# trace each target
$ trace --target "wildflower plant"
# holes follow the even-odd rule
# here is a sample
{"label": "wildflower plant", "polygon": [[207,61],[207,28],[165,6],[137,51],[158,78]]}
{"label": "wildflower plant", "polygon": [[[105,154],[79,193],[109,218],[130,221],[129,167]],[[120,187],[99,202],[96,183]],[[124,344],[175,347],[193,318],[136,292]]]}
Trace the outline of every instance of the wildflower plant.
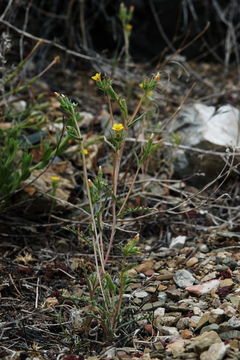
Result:
{"label": "wildflower plant", "polygon": [[125,63],[125,68],[127,69],[129,65],[130,56],[129,51],[129,39],[131,35],[133,27],[133,25],[131,23],[133,16],[134,8],[135,7],[131,6],[128,8],[123,4],[125,3],[121,3],[120,6],[118,15],[122,25],[122,27],[124,38],[124,43]]}
{"label": "wildflower plant", "polygon": [[[143,91],[133,112],[129,114],[128,106],[125,99],[114,90],[112,81],[108,76],[104,76],[100,73],[96,73],[92,78],[95,82],[97,86],[105,95],[107,99],[111,121],[111,126],[109,130],[109,135],[103,138],[105,143],[109,148],[112,154],[112,158],[113,168],[111,181],[103,176],[101,166],[94,179],[89,179],[87,169],[86,162],[85,141],[80,129],[81,117],[77,110],[77,105],[69,100],[66,96],[57,94],[63,112],[68,115],[67,129],[68,135],[80,143],[80,149],[82,160],[84,179],[89,205],[89,214],[91,218],[91,232],[93,239],[93,246],[96,269],[97,276],[88,279],[91,296],[91,300],[98,309],[92,316],[97,318],[108,340],[113,339],[120,324],[122,313],[122,303],[124,292],[129,281],[127,274],[128,267],[126,259],[130,256],[136,256],[139,252],[137,245],[139,234],[130,240],[122,249],[122,257],[121,268],[117,282],[112,277],[106,270],[105,267],[110,255],[114,241],[118,217],[122,217],[139,172],[144,163],[158,147],[160,143],[155,143],[153,135],[149,138],[139,154],[135,153],[137,169],[128,191],[125,197],[121,203],[117,200],[118,196],[119,174],[127,136],[130,128],[143,119],[145,113],[139,114],[140,110],[149,90],[153,91],[157,85],[160,77],[159,72],[154,77],[145,79],[140,87]],[[104,244],[103,237],[104,223],[109,222],[109,199],[111,206],[111,230],[108,244]],[[113,113],[112,106],[113,101],[117,103],[119,107],[121,115],[120,119],[115,120]],[[97,296],[101,296],[103,302],[96,301]]]}
{"label": "wildflower plant", "polygon": [[[0,82],[0,99],[4,107],[4,112],[3,116],[4,120],[11,120],[11,127],[7,129],[0,129],[0,208],[6,206],[11,195],[22,189],[22,182],[29,178],[33,170],[42,169],[48,165],[51,160],[55,155],[63,150],[68,140],[68,138],[60,139],[56,149],[52,148],[47,142],[41,144],[43,153],[42,158],[39,162],[35,162],[31,153],[32,148],[31,144],[26,141],[26,130],[33,129],[38,129],[42,123],[41,119],[38,124],[32,124],[32,114],[43,114],[39,110],[42,105],[28,105],[24,111],[17,111],[13,112],[9,111],[9,104],[12,100],[11,97],[14,96],[17,100],[17,96],[25,91],[54,65],[61,61],[57,55],[49,65],[39,73],[24,82],[20,79],[21,72],[25,67],[32,56],[44,42],[40,39],[26,57],[14,68],[8,69],[4,66],[5,70],[2,78]],[[8,48],[11,44],[7,44],[9,40],[4,33],[2,44]],[[5,57],[2,61],[6,62]]]}

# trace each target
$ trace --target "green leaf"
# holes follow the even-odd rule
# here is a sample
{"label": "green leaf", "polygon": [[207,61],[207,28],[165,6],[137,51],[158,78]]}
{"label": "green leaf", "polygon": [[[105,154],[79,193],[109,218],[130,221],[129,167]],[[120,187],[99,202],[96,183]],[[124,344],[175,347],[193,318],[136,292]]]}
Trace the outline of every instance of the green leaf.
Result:
{"label": "green leaf", "polygon": [[111,293],[116,294],[116,286],[113,281],[109,273],[105,273],[104,275],[104,279],[105,277],[107,287]]}
{"label": "green leaf", "polygon": [[146,113],[145,112],[140,115],[140,116],[133,120],[128,124],[128,128],[132,127],[133,125],[144,117]]}
{"label": "green leaf", "polygon": [[115,153],[117,151],[116,147],[113,145],[115,144],[113,144],[106,139],[106,137],[104,137],[104,141]]}

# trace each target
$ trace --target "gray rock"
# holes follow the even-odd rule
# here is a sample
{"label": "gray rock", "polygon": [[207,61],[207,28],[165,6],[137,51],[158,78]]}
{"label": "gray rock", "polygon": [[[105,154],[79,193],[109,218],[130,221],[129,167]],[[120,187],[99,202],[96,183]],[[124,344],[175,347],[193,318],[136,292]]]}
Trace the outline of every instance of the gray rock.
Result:
{"label": "gray rock", "polygon": [[159,330],[162,335],[168,335],[172,336],[179,337],[179,333],[176,327],[164,326],[160,326],[162,327],[158,327]]}
{"label": "gray rock", "polygon": [[228,325],[231,329],[239,329],[240,327],[240,319],[235,316],[234,316],[230,318],[227,323]]}
{"label": "gray rock", "polygon": [[224,357],[226,353],[228,347],[223,343],[214,343],[216,344],[212,344],[207,351],[203,352],[200,356],[200,360],[222,360]]}
{"label": "gray rock", "polygon": [[223,332],[219,334],[222,340],[234,339],[240,337],[240,331],[238,330],[230,330]]}
{"label": "gray rock", "polygon": [[219,325],[217,324],[212,324],[205,326],[201,329],[200,334],[203,334],[201,333],[212,331],[212,330],[218,332],[219,328]]}
{"label": "gray rock", "polygon": [[236,260],[235,262],[235,260],[228,257],[226,258],[222,261],[223,266],[224,265],[226,265],[232,270],[234,270],[237,266],[238,264]]}
{"label": "gray rock", "polygon": [[158,301],[156,302],[150,303],[150,302],[143,305],[142,310],[144,311],[148,311],[157,309],[157,308],[162,306],[163,304],[163,302],[162,301]]}
{"label": "gray rock", "polygon": [[188,271],[184,269],[180,270],[178,270],[175,274],[174,278],[173,278],[175,282],[179,287],[184,288],[185,288],[194,284],[195,280],[195,279],[191,273],[191,272]]}
{"label": "gray rock", "polygon": [[181,290],[177,289],[169,289],[171,290],[166,290],[166,292],[170,299],[177,300],[181,300],[185,298],[188,294],[187,292],[182,292]]}
{"label": "gray rock", "polygon": [[158,295],[158,301],[163,303],[162,304],[162,305],[166,302],[167,298],[167,294],[164,292],[159,292]]}
{"label": "gray rock", "polygon": [[189,327],[190,318],[187,317],[179,319],[176,325],[177,329],[180,330],[184,329]]}

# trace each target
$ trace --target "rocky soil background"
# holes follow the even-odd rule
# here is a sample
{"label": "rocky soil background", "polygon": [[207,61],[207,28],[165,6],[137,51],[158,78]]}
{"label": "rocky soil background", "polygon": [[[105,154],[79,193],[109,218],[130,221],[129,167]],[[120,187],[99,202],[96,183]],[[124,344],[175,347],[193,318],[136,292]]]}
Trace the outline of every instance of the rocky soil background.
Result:
{"label": "rocky soil background", "polygon": [[[13,194],[8,204],[0,209],[0,358],[17,360],[40,359],[76,360],[119,359],[157,359],[240,360],[240,285],[239,162],[239,63],[238,30],[236,19],[239,10],[238,1],[173,1],[170,8],[170,1],[126,1],[126,6],[135,5],[131,43],[131,64],[127,71],[120,61],[113,63],[114,50],[122,48],[121,28],[116,14],[120,3],[109,1],[65,1],[49,3],[43,0],[38,3],[23,1],[2,1],[0,20],[2,35],[1,49],[8,49],[2,57],[1,71],[12,71],[22,56],[26,56],[39,39],[46,39],[18,78],[18,85],[43,70],[55,56],[60,56],[62,61],[21,92],[1,97],[1,129],[10,128],[15,120],[30,119],[38,127],[24,133],[24,137],[33,144],[32,151],[35,161],[41,160],[41,144],[44,138],[54,145],[62,125],[63,116],[53,91],[67,94],[76,102],[83,117],[82,130],[90,144],[87,164],[91,177],[95,174],[98,166],[102,165],[105,177],[111,175],[111,163],[103,146],[94,141],[96,134],[103,132],[103,125],[110,116],[104,98],[97,91],[91,76],[97,71],[111,75],[115,86],[124,93],[127,84],[132,83],[131,110],[139,97],[137,83],[159,70],[162,78],[153,99],[154,110],[145,134],[154,133],[163,143],[149,163],[146,171],[137,180],[128,205],[148,208],[119,221],[115,245],[106,269],[115,276],[119,270],[119,248],[133,235],[139,232],[141,255],[127,259],[134,266],[127,272],[132,281],[124,293],[123,305],[126,309],[122,325],[112,343],[104,340],[101,327],[97,321],[87,322],[90,311],[87,277],[95,271],[92,249],[83,234],[90,222],[82,210],[86,205],[82,176],[82,163],[76,143],[71,143],[65,153],[55,159],[43,172],[35,170],[22,186],[22,190]],[[51,197],[51,180],[54,175],[60,179],[56,193],[57,203]],[[132,168],[125,168],[121,190],[133,178]],[[134,139],[130,136],[127,140],[126,156],[129,160]],[[69,232],[69,227],[78,230],[78,234]],[[212,25],[205,33],[208,20]],[[106,224],[106,240],[110,230]]]}

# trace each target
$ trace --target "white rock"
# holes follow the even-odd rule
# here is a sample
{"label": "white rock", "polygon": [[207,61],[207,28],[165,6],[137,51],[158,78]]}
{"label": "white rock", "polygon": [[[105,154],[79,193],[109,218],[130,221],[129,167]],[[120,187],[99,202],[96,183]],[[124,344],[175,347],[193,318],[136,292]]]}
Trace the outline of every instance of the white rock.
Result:
{"label": "white rock", "polygon": [[203,312],[199,309],[201,308],[195,306],[194,305],[193,310],[194,315],[202,316],[203,314]]}
{"label": "white rock", "polygon": [[138,291],[134,292],[134,297],[140,298],[144,298],[148,296],[149,294],[145,291]]}
{"label": "white rock", "polygon": [[170,244],[169,247],[170,249],[174,248],[179,249],[183,248],[183,247],[185,244],[187,237],[185,236],[177,236],[177,237],[172,239]]}
{"label": "white rock", "polygon": [[[210,150],[224,152],[229,147],[234,148],[240,146],[240,139],[238,135],[239,117],[240,113],[238,109],[228,104],[217,108],[200,103],[196,103],[185,107],[179,115],[175,122],[170,125],[169,132],[178,134],[181,139],[181,145],[200,148],[204,150]],[[175,170],[180,177],[184,173],[184,177],[192,175],[197,172],[206,174],[201,177],[195,177],[192,182],[200,181],[207,182],[213,178],[215,178],[217,173],[222,169],[224,162],[220,156],[211,155],[207,153],[199,154],[193,151],[182,149],[178,149],[174,155],[176,160],[174,164]]]}
{"label": "white rock", "polygon": [[223,309],[219,308],[215,308],[217,309],[212,309],[210,312],[211,314],[216,315],[223,315],[225,313]]}
{"label": "white rock", "polygon": [[155,310],[154,311],[154,318],[160,316],[164,316],[165,314],[165,308],[161,307],[159,307]]}

